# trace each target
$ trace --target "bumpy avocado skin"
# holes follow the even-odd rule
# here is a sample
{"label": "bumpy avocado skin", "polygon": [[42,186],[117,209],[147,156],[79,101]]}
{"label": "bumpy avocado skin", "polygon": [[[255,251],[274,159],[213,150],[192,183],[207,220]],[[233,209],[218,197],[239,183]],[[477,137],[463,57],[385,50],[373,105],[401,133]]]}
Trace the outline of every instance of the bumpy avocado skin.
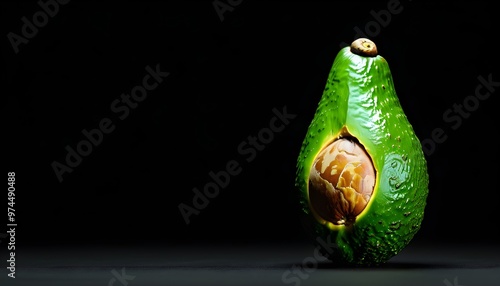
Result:
{"label": "bumpy avocado skin", "polygon": [[[351,53],[350,47],[345,47],[337,54],[327,80],[326,86],[302,145],[297,163],[296,185],[300,193],[301,210],[313,224],[312,235],[325,241],[335,242],[339,248],[329,257],[334,261],[357,265],[377,265],[386,262],[407,246],[419,229],[423,220],[428,192],[428,180],[427,164],[419,141],[401,106],[395,90],[389,65],[382,56],[366,57]],[[363,145],[372,159],[377,174],[373,195],[366,208],[351,226],[335,226],[315,218],[309,203],[308,189],[309,173],[315,158],[323,147],[340,136],[343,128]]]}

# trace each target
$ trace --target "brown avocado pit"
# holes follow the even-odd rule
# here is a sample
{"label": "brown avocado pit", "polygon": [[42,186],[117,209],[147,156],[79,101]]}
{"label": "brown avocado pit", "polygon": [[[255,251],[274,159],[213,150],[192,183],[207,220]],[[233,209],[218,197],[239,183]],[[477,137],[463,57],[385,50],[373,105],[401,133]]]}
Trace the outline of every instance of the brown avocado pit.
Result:
{"label": "brown avocado pit", "polygon": [[309,197],[311,206],[315,213],[324,220],[336,225],[350,225],[355,222],[356,218],[366,207],[371,197],[374,190],[376,172],[370,157],[364,148],[356,139],[352,138],[340,138],[332,142],[323,148],[314,160],[310,173],[309,182]]}

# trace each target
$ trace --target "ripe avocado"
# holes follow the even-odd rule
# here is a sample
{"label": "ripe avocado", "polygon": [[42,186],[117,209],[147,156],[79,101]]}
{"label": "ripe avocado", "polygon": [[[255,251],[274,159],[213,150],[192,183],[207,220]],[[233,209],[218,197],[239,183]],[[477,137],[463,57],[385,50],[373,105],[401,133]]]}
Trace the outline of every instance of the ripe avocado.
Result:
{"label": "ripe avocado", "polygon": [[365,38],[359,38],[349,46],[341,49],[334,60],[324,91],[302,144],[297,161],[296,185],[299,192],[301,211],[312,226],[309,231],[315,239],[320,238],[336,244],[337,249],[328,257],[333,261],[350,265],[378,265],[386,262],[408,245],[421,226],[427,199],[429,181],[426,162],[421,144],[403,110],[396,93],[391,72],[387,61],[379,55],[375,43]]}

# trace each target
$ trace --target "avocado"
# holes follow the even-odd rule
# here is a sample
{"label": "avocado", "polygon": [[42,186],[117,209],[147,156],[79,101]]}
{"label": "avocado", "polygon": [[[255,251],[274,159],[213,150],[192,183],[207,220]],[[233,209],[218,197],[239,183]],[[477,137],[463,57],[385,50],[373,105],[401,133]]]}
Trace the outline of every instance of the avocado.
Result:
{"label": "avocado", "polygon": [[349,265],[375,266],[385,263],[407,246],[421,227],[428,194],[429,180],[426,161],[421,144],[400,103],[396,93],[392,75],[387,61],[379,55],[375,43],[367,38],[359,38],[339,51],[330,70],[325,88],[301,146],[297,162],[295,184],[297,189],[301,213],[309,224],[307,231],[316,242],[321,239],[335,244],[335,251],[324,254],[332,261]]}

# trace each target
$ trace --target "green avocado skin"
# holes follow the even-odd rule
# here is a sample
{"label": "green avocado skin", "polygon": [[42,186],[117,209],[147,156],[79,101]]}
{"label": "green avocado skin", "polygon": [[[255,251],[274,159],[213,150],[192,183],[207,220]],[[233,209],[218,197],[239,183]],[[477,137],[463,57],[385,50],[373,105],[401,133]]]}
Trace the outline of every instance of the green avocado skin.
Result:
{"label": "green avocado skin", "polygon": [[[382,56],[366,57],[351,53],[349,46],[339,50],[328,76],[326,86],[304,140],[297,161],[296,185],[299,191],[301,210],[312,224],[313,237],[336,243],[338,248],[331,255],[331,260],[358,265],[377,265],[386,262],[406,247],[421,227],[428,194],[428,179],[427,165],[421,145],[399,102],[388,63]],[[315,219],[309,204],[308,191],[309,174],[316,156],[328,143],[337,138],[343,127],[346,127],[350,135],[358,139],[372,159],[376,172],[375,190],[366,208],[353,225],[333,228]]]}

